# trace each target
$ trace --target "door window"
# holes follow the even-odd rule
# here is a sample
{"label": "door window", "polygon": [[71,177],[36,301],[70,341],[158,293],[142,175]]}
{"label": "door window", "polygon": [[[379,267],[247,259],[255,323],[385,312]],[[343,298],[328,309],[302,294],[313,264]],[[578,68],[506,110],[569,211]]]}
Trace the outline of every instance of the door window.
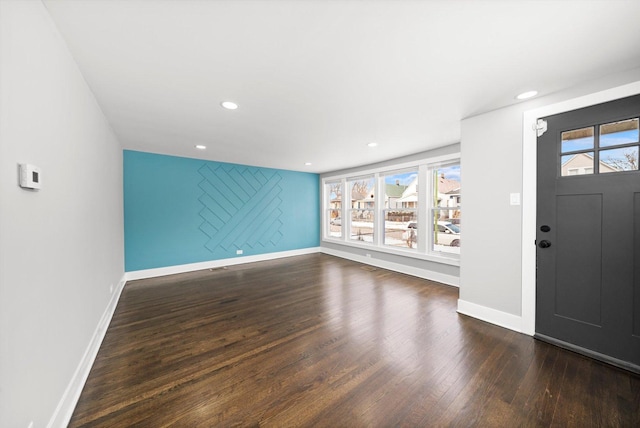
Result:
{"label": "door window", "polygon": [[639,131],[639,118],[630,119],[562,132],[561,137],[560,172],[561,177],[632,171],[638,171],[640,146]]}

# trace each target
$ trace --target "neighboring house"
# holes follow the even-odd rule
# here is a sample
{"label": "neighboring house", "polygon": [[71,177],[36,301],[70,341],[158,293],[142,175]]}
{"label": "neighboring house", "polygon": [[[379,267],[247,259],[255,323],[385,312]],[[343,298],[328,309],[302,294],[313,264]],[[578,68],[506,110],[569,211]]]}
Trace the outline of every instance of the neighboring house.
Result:
{"label": "neighboring house", "polygon": [[403,193],[399,201],[403,209],[404,208],[409,208],[413,209],[417,208],[417,176],[406,188]]}
{"label": "neighboring house", "polygon": [[342,185],[336,185],[331,190],[329,197],[329,206],[331,219],[336,219],[334,218],[340,217],[341,213],[340,212],[342,208]]}
{"label": "neighboring house", "polygon": [[403,206],[400,200],[408,186],[404,185],[400,185],[399,181],[396,181],[396,184],[385,184],[385,208],[391,209],[398,208],[402,208]]}
{"label": "neighboring house", "polygon": [[338,197],[335,199],[330,200],[329,204],[330,212],[330,216],[331,220],[341,217],[342,202],[340,197]]}
{"label": "neighboring house", "polygon": [[354,189],[352,189],[351,196],[351,208],[356,209],[373,209],[374,207],[375,196],[372,191],[357,191]]}
{"label": "neighboring house", "polygon": [[336,197],[335,199],[331,199],[329,202],[329,208],[338,210],[341,209],[342,205],[341,197]]}
{"label": "neighboring house", "polygon": [[[438,201],[440,206],[444,207],[448,207],[455,206],[459,203],[461,185],[459,181],[445,178],[443,173],[439,178],[437,184]],[[448,201],[454,201],[456,204],[452,204]]]}
{"label": "neighboring house", "polygon": [[[458,207],[460,205],[461,197],[461,184],[458,180],[446,179],[443,173],[438,179],[437,184],[437,199],[439,207],[450,208]],[[440,220],[460,217],[460,210],[442,210],[440,213]]]}
{"label": "neighboring house", "polygon": [[[460,205],[461,197],[461,183],[456,180],[448,179],[441,175],[438,180],[437,185],[437,196],[438,206],[443,207],[457,207]],[[403,208],[417,208],[417,177],[408,185],[399,201]],[[448,212],[444,210],[445,217],[442,218],[448,218]],[[454,216],[459,211],[455,211]]]}
{"label": "neighboring house", "polygon": [[[568,158],[561,166],[561,176],[566,176],[590,174],[594,174],[594,161],[593,156],[586,153],[579,153]],[[599,168],[600,172],[615,172],[619,170],[613,166],[602,161],[599,161]]]}
{"label": "neighboring house", "polygon": [[360,194],[356,195],[352,195],[352,208],[358,209],[369,210],[373,210],[375,207],[375,196],[373,192],[370,192],[365,195]]}
{"label": "neighboring house", "polygon": [[[397,183],[395,184],[385,184],[384,206],[386,209],[403,208],[400,200],[407,186]],[[373,209],[375,205],[375,195],[372,189],[369,189],[366,193],[360,192],[352,191],[352,209]]]}

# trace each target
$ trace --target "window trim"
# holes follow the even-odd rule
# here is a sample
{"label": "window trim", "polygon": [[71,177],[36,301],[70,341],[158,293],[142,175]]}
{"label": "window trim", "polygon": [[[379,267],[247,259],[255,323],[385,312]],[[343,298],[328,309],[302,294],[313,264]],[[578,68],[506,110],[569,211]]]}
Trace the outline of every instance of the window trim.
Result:
{"label": "window trim", "polygon": [[[418,205],[415,209],[418,217],[418,230],[427,230],[430,216],[433,210],[432,201],[432,180],[429,176],[434,169],[461,162],[460,152],[447,155],[394,164],[344,173],[328,175],[321,179],[322,193],[321,219],[323,226],[321,230],[321,241],[334,244],[363,249],[456,266],[460,265],[460,255],[453,253],[445,253],[433,250],[433,233],[427,233],[418,242],[418,247],[414,249],[385,245],[383,237],[385,229],[384,216],[384,182],[385,176],[408,171],[418,171]],[[343,202],[351,200],[351,190],[347,184],[348,182],[374,177],[375,195],[373,232],[374,236],[372,243],[365,243],[350,239],[351,211],[351,205]],[[329,201],[328,184],[342,182],[342,199],[340,215],[341,219],[341,237],[336,237],[329,236],[330,219],[328,219]]]}

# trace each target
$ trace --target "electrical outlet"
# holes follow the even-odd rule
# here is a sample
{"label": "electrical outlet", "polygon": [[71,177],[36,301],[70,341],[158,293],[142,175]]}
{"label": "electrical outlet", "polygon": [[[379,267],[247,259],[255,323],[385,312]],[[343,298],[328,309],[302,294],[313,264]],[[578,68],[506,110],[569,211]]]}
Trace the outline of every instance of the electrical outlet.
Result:
{"label": "electrical outlet", "polygon": [[237,250],[236,249],[236,253],[237,255],[241,255],[243,254],[243,250],[241,249]]}
{"label": "electrical outlet", "polygon": [[372,257],[371,254],[367,253],[365,254],[367,258],[371,258]]}

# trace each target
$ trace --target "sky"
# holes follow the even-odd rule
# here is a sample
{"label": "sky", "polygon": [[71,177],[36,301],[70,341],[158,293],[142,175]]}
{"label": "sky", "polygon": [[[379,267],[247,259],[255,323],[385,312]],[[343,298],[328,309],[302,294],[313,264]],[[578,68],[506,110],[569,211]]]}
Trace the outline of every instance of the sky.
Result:
{"label": "sky", "polygon": [[[389,175],[385,176],[385,184],[396,184],[396,180],[399,180],[399,185],[409,185],[418,174],[417,171],[414,171],[397,174]],[[438,173],[440,174],[445,173],[445,178],[453,180],[460,181],[460,164],[456,164],[445,167],[438,168]]]}
{"label": "sky", "polygon": [[460,181],[460,164],[455,164],[457,165],[452,165],[447,167],[439,168],[439,173],[444,173],[446,179]]}
{"label": "sky", "polygon": [[396,180],[399,180],[399,184],[407,186],[416,178],[418,174],[416,170],[412,172],[409,172],[398,174],[389,175],[385,176],[385,184],[396,184]]}

